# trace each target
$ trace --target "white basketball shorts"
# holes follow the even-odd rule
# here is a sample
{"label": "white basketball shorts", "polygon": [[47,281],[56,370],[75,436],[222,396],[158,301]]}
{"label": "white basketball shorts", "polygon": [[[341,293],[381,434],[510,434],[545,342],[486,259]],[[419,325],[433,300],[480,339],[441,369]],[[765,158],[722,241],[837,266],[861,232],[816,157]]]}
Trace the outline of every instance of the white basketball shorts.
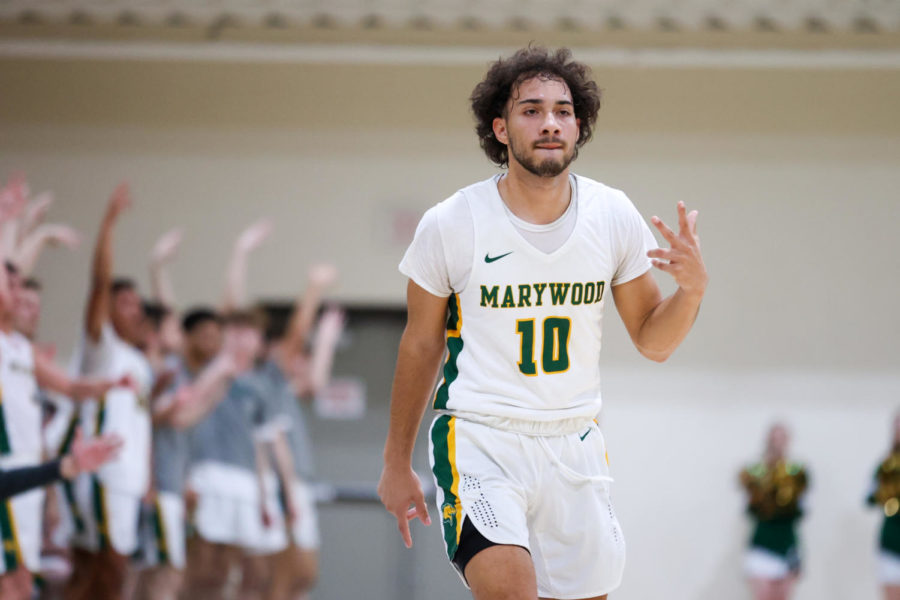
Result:
{"label": "white basketball shorts", "polygon": [[140,516],[141,496],[112,489],[102,484],[97,476],[92,474],[80,474],[73,483],[74,496],[74,506],[69,507],[78,518],[72,540],[74,545],[89,551],[96,552],[105,547],[110,547],[119,555],[132,555],[138,548],[138,535]]}
{"label": "white basketball shorts", "polygon": [[[277,496],[277,487],[273,473],[265,474],[264,481],[266,492],[265,497],[261,499],[258,483],[253,472],[232,466],[213,462],[202,462],[193,466],[189,478],[189,487],[197,493],[198,501],[193,517],[193,525],[201,538],[209,542],[238,546],[251,553],[264,555],[279,552],[287,546],[287,534],[284,526],[283,515]],[[261,502],[265,502],[272,522],[267,526],[263,523]]]}
{"label": "white basketball shorts", "polygon": [[3,546],[0,555],[0,574],[14,571],[21,566],[33,572],[38,572],[40,568],[40,553],[42,541],[42,517],[44,493],[43,489],[35,489],[0,502],[0,534]]}
{"label": "white basketball shorts", "polygon": [[315,500],[312,488],[309,484],[303,481],[296,481],[293,487],[293,493],[297,517],[291,528],[291,539],[296,546],[304,550],[318,550],[320,543],[320,537],[318,525],[318,518]]}
{"label": "white basketball shorts", "polygon": [[185,512],[184,499],[177,493],[159,491],[152,505],[144,505],[141,522],[139,566],[144,568],[168,565],[180,570],[185,568]]}
{"label": "white basketball shorts", "polygon": [[878,557],[878,568],[879,582],[884,585],[900,586],[900,556],[884,550],[880,550]]}
{"label": "white basketball shorts", "polygon": [[535,568],[539,596],[563,599],[583,598],[607,594],[620,585],[625,561],[625,541],[610,500],[608,463],[605,444],[598,425],[589,419],[546,424],[504,420],[499,428],[444,414],[434,420],[430,433],[430,455],[437,488],[437,506],[442,520],[445,545],[451,562],[456,552],[464,519],[468,518],[481,535],[496,544],[521,546],[530,552]]}

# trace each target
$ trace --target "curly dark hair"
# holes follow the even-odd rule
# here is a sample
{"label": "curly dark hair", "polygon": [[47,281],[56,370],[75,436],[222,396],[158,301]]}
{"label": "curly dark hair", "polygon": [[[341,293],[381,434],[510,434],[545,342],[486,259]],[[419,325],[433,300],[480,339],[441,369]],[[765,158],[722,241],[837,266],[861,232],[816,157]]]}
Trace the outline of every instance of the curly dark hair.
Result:
{"label": "curly dark hair", "polygon": [[580,121],[579,139],[576,144],[576,151],[590,139],[600,106],[600,92],[596,83],[591,79],[589,67],[573,60],[571,50],[563,47],[553,52],[543,47],[531,45],[519,50],[507,59],[500,58],[492,64],[483,81],[476,86],[470,98],[472,110],[476,119],[476,131],[480,145],[490,160],[501,167],[508,165],[508,147],[494,137],[493,122],[495,118],[506,116],[506,105],[513,92],[520,83],[537,76],[561,80],[567,85],[572,95],[575,115]]}

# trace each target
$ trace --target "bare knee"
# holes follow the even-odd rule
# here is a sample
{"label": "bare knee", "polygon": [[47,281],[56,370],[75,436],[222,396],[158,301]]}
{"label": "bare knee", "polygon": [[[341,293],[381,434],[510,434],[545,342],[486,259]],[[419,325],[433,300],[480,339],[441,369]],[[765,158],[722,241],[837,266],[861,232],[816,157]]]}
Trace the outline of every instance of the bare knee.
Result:
{"label": "bare knee", "polygon": [[317,582],[319,570],[318,565],[318,552],[314,550],[309,550],[297,549],[297,558],[294,565],[295,573],[292,589],[297,593],[311,590]]}
{"label": "bare knee", "polygon": [[465,570],[465,576],[471,588],[475,600],[537,600],[536,578],[530,554],[520,546],[500,545],[487,548],[477,553],[469,562]]}

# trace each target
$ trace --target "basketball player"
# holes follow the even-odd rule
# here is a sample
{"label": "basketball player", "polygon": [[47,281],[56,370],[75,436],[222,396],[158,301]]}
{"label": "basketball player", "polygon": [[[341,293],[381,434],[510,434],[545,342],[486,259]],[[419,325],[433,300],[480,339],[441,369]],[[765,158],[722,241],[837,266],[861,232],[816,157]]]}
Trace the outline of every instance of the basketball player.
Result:
{"label": "basketball player", "polygon": [[337,308],[328,308],[319,321],[311,352],[307,348],[307,340],[320,304],[322,292],[336,281],[336,270],[332,265],[322,264],[310,268],[307,290],[297,302],[285,330],[268,332],[276,338],[270,344],[267,361],[256,370],[257,375],[268,388],[271,399],[284,422],[284,429],[278,432],[273,442],[274,462],[283,494],[284,514],[288,531],[288,547],[274,557],[274,571],[266,596],[268,600],[293,600],[304,598],[314,585],[318,575],[319,537],[317,513],[310,483],[314,475],[312,447],[301,402],[308,402],[328,383],[335,350],[343,325],[343,313]]}
{"label": "basketball player", "polygon": [[112,194],[98,233],[93,259],[91,282],[80,352],[80,372],[114,377],[129,376],[135,385],[132,389],[116,389],[83,405],[80,411],[81,427],[92,434],[117,433],[125,441],[118,457],[100,469],[95,476],[83,475],[76,480],[70,504],[76,525],[73,553],[73,573],[66,587],[66,597],[71,600],[90,599],[115,600],[122,597],[129,556],[136,550],[140,503],[149,486],[151,424],[148,404],[152,385],[152,370],[141,350],[144,316],[142,303],[131,280],[112,279],[114,230],[122,213],[130,207],[131,199],[127,185],[121,184]]}
{"label": "basketball player", "polygon": [[768,431],[762,460],[744,469],[739,476],[748,496],[748,512],[754,524],[749,545],[745,558],[744,568],[755,600],[788,600],[800,571],[801,564],[796,531],[797,524],[803,514],[802,501],[808,485],[807,471],[802,465],[788,460],[789,432],[783,424],[776,423]]}
{"label": "basketball player", "polygon": [[[277,513],[274,476],[266,478],[260,464],[261,444],[271,439],[278,424],[266,389],[260,387],[248,371],[252,363],[248,359],[245,372],[231,382],[224,398],[206,418],[195,426],[191,433],[191,464],[188,485],[197,498],[193,519],[195,534],[188,542],[187,596],[195,600],[217,599],[227,596],[231,571],[243,570],[241,598],[256,597],[264,583],[243,564],[245,555],[273,554],[285,548],[286,537],[283,531],[264,522],[263,515]],[[225,336],[240,346],[245,356],[258,358],[262,350],[264,325],[259,315],[246,311],[235,311],[225,317]]]}
{"label": "basketball player", "polygon": [[[599,93],[585,66],[572,60],[570,51],[528,47],[494,63],[471,97],[480,144],[492,162],[509,168],[502,174],[464,188],[426,213],[399,269],[408,276],[408,322],[400,343],[379,494],[388,511],[395,516],[405,545],[411,547],[409,520],[430,521],[420,483],[411,465],[415,437],[446,345],[448,353],[433,404],[439,412],[431,427],[431,456],[438,493],[438,511],[448,555],[477,600],[601,599],[619,585],[624,565],[624,540],[611,504],[605,443],[595,420],[600,409],[599,355],[602,311],[609,292],[638,351],[654,361],[664,361],[686,336],[698,312],[707,281],[696,231],[697,214],[678,203],[679,233],[673,232],[656,217],[651,220],[672,247],[657,249],[645,222],[623,192],[568,171],[580,147],[589,140],[599,106]],[[650,272],[651,264],[674,277],[678,290],[664,300]]]}
{"label": "basketball player", "polygon": [[[40,465],[0,471],[0,501],[6,501],[11,496],[23,494],[61,479],[71,480],[82,472],[91,472],[114,457],[121,445],[121,439],[114,435],[106,435],[83,441],[80,430],[76,430],[69,452],[63,456]],[[14,576],[0,576],[0,598],[12,600],[33,598],[34,589],[30,577],[26,576],[27,571],[21,565]]]}
{"label": "basketball player", "polygon": [[[18,271],[11,263],[5,262],[0,269],[0,468],[36,466],[44,460],[44,438],[42,434],[42,408],[38,395],[38,386],[63,394],[77,401],[104,394],[116,386],[130,386],[128,378],[90,378],[72,379],[54,365],[51,358],[34,350],[29,339],[17,331],[15,326],[24,314],[36,323],[37,310],[22,310],[24,291]],[[6,502],[0,510],[0,525],[5,551],[0,562],[0,587],[6,587],[5,580],[11,578],[21,583],[15,589],[28,590],[24,598],[30,597],[31,572],[40,570],[40,550],[42,539],[42,512],[44,493],[43,489],[35,489]],[[9,599],[17,597],[6,588]]]}
{"label": "basketball player", "polygon": [[199,308],[187,312],[183,321],[184,356],[170,359],[169,365],[175,373],[171,391],[155,402],[153,412],[153,487],[151,501],[142,520],[141,571],[138,582],[139,597],[151,600],[175,600],[181,588],[185,563],[185,510],[184,495],[190,451],[189,429],[202,420],[224,396],[227,384],[237,371],[239,362],[244,370],[250,369],[252,358],[238,359],[236,350],[228,348],[219,355],[222,345],[221,318],[210,309]]}
{"label": "basketball player", "polygon": [[[71,479],[83,472],[94,470],[115,456],[121,443],[120,439],[113,435],[107,435],[85,441],[77,430],[70,451],[67,455],[47,462],[35,467],[26,467],[0,472],[0,500],[6,500],[11,497],[37,487],[45,486],[59,479]],[[0,597],[8,597],[0,591]]]}
{"label": "basketball player", "polygon": [[884,516],[879,538],[878,577],[883,589],[885,600],[900,600],[900,415],[895,415],[892,425],[892,439],[889,453],[876,470],[872,490],[868,498],[869,503],[882,509]]}

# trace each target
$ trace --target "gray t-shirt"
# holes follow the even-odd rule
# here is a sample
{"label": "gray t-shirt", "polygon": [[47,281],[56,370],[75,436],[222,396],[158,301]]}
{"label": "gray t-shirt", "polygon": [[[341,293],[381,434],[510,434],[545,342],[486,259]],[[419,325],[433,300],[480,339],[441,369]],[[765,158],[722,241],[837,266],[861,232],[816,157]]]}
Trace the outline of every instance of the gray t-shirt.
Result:
{"label": "gray t-shirt", "polygon": [[311,442],[306,423],[306,419],[300,399],[296,395],[293,388],[276,362],[269,360],[259,367],[254,374],[261,386],[265,386],[269,400],[283,425],[292,454],[295,472],[299,478],[306,480],[313,479],[315,472]]}
{"label": "gray t-shirt", "polygon": [[260,385],[257,377],[251,372],[235,379],[230,385],[223,400],[219,404],[206,418],[195,426],[190,434],[191,460],[195,462],[207,461],[220,463],[252,471],[256,470],[256,461],[254,440],[267,434],[273,427],[275,414],[271,402],[267,401],[266,389]]}
{"label": "gray t-shirt", "polygon": [[[156,425],[153,429],[152,445],[153,461],[153,475],[155,488],[159,491],[172,492],[179,495],[183,493],[190,453],[188,434],[185,430],[166,425]],[[188,384],[195,378],[180,357],[174,356],[166,360],[166,368],[171,369],[176,373],[169,391],[173,392],[183,385]]]}

